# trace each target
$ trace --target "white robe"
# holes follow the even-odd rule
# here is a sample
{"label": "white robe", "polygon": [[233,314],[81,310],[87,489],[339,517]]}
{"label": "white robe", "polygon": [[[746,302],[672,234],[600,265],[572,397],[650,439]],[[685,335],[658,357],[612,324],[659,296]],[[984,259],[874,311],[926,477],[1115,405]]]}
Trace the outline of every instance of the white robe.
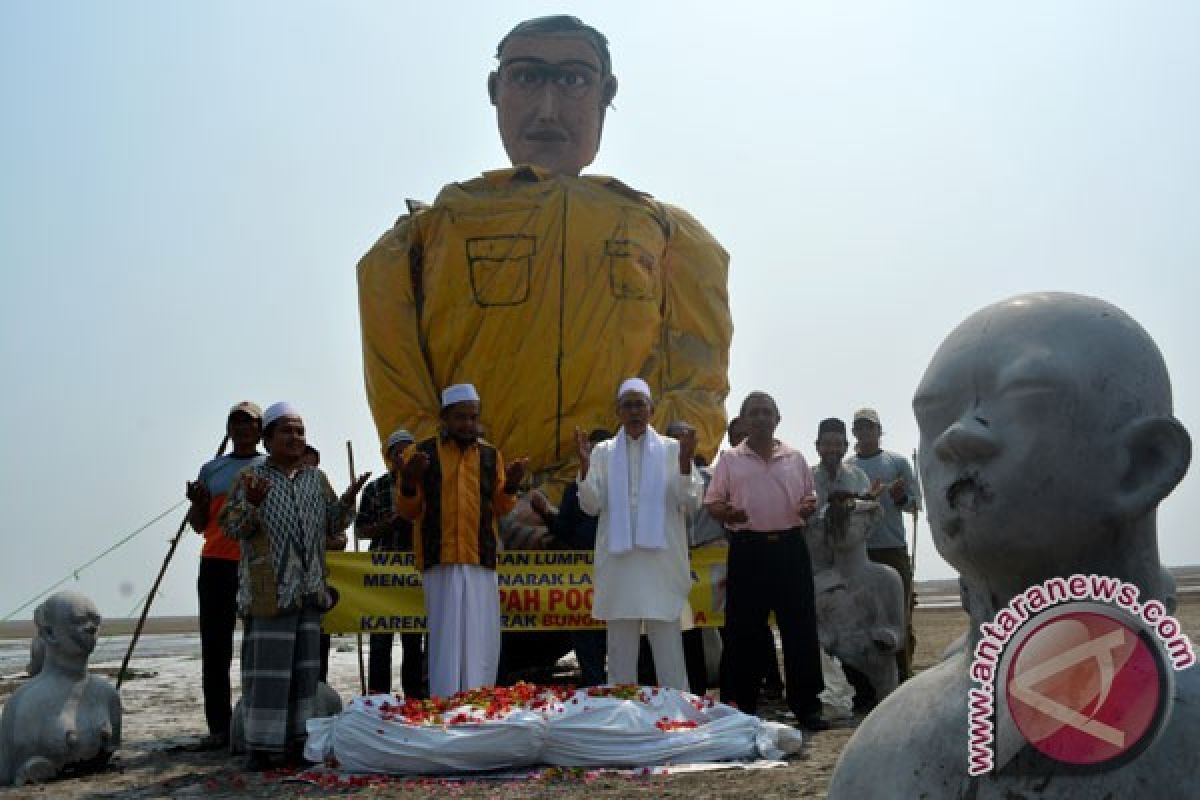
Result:
{"label": "white robe", "polygon": [[636,515],[631,508],[609,509],[608,497],[609,464],[615,440],[600,442],[592,451],[588,475],[579,485],[579,500],[582,511],[599,517],[594,560],[595,584],[592,617],[603,620],[626,619],[679,620],[691,588],[686,521],[700,506],[703,484],[697,468],[693,467],[688,475],[679,474],[678,442],[666,438],[662,461],[658,464],[642,463],[644,437],[627,441],[631,476],[619,477],[630,482],[630,503],[637,503],[638,469],[666,469],[665,518],[666,549],[635,548],[618,556],[609,553],[608,536],[611,513],[630,514],[631,524],[636,525]]}

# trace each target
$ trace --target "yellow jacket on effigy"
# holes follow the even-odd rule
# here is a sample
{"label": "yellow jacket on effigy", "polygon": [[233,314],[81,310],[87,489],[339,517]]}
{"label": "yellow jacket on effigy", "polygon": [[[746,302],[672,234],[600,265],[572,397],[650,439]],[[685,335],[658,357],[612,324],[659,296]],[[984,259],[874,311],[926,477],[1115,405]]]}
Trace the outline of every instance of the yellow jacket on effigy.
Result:
{"label": "yellow jacket on effigy", "polygon": [[636,375],[648,381],[655,395],[655,425],[682,418],[697,429],[700,452],[712,457],[724,432],[728,358],[732,329],[726,289],[728,254],[693,217],[609,178],[560,176],[525,166],[486,173],[471,181],[445,186],[434,203],[400,219],[364,257],[357,268],[367,395],[381,440],[397,427],[407,427],[420,440],[437,432],[440,388],[456,383],[474,383],[480,394],[487,437],[512,458],[528,456],[534,476],[572,479],[575,460],[574,429],[615,428],[615,391],[621,380]]}

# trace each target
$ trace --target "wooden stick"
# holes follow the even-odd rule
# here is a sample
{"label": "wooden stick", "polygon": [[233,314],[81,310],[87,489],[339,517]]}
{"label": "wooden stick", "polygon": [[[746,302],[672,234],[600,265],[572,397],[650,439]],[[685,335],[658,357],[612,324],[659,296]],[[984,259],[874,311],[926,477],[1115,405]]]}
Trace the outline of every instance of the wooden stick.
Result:
{"label": "wooden stick", "polygon": [[[163,579],[187,524],[190,513],[190,504],[189,509],[185,514],[174,537],[170,542],[169,547],[158,574],[146,598],[142,612],[131,638],[130,643],[117,676],[116,688],[119,689],[124,681],[128,665],[142,631],[152,603]],[[229,442],[229,436],[227,432],[223,437],[214,457],[222,456]]]}
{"label": "wooden stick", "polygon": [[[356,631],[356,648],[360,682],[360,694],[367,695],[366,673],[363,652],[363,639],[361,631]],[[352,442],[348,440],[346,444],[351,485],[358,479],[355,467]],[[352,537],[353,551],[358,553],[359,543],[356,531],[352,525]]]}

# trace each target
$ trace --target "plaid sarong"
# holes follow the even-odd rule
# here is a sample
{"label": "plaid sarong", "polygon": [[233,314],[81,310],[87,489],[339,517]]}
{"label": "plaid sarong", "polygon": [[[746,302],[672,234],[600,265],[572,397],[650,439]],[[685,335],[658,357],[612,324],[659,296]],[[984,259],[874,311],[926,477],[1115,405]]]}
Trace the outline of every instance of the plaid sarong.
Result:
{"label": "plaid sarong", "polygon": [[246,617],[242,644],[241,667],[245,742],[248,749],[284,752],[289,739],[302,739],[306,734],[306,721],[316,715],[316,697],[320,664],[319,643],[321,614],[315,608],[307,608],[271,617]]}

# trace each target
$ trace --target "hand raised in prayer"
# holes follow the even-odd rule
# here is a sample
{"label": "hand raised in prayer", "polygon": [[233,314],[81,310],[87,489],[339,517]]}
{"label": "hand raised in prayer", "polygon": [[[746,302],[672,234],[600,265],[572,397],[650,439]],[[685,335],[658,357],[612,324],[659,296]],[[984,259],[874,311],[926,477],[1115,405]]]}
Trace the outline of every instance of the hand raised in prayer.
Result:
{"label": "hand raised in prayer", "polygon": [[817,506],[816,495],[810,494],[801,499],[797,507],[797,511],[801,518],[806,520],[815,513]]}
{"label": "hand raised in prayer", "polygon": [[907,493],[905,480],[902,478],[898,478],[888,486],[888,490],[892,498],[893,502],[899,504],[906,498]]}
{"label": "hand raised in prayer", "polygon": [[513,494],[518,490],[521,482],[525,475],[529,459],[525,457],[513,460],[505,466],[505,483],[504,490],[506,493]]}
{"label": "hand raised in prayer", "polygon": [[268,479],[260,477],[252,473],[247,473],[242,476],[242,483],[245,489],[246,498],[249,503],[256,507],[260,506],[265,499],[272,485]]}
{"label": "hand raised in prayer", "polygon": [[590,464],[590,454],[593,448],[593,444],[589,441],[588,436],[581,428],[575,427],[575,438],[580,466],[580,478],[581,480],[586,478]]}
{"label": "hand raised in prayer", "polygon": [[418,484],[429,467],[431,463],[430,457],[425,452],[417,452],[405,462],[402,472],[403,482],[405,486],[414,487]]}
{"label": "hand raised in prayer", "polygon": [[359,476],[347,489],[340,498],[340,502],[347,505],[352,503],[367,481],[372,473],[368,471]]}
{"label": "hand raised in prayer", "polygon": [[205,485],[200,481],[192,482],[186,482],[186,498],[193,504],[207,509],[210,502],[211,496],[209,491]]}
{"label": "hand raised in prayer", "polygon": [[684,475],[690,474],[697,443],[697,438],[695,429],[688,427],[678,436],[679,448],[679,463],[680,473]]}

